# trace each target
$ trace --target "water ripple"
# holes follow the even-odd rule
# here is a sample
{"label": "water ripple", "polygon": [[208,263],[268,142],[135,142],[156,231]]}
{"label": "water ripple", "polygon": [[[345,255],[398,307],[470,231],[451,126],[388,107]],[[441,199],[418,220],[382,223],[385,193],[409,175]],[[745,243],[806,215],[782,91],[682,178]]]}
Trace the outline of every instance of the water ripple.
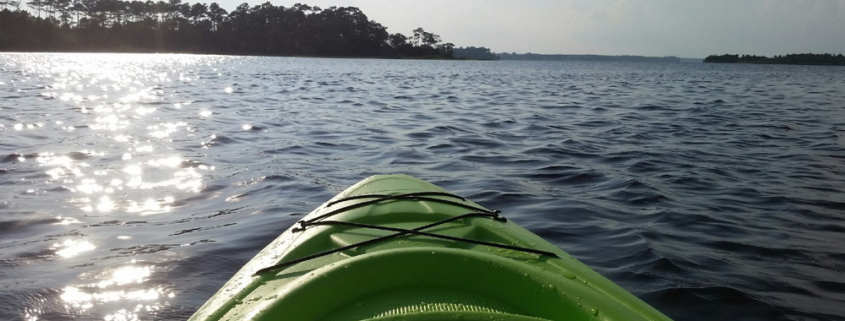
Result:
{"label": "water ripple", "polygon": [[559,246],[677,320],[844,320],[845,236],[845,111],[845,68],[802,66],[541,62],[424,61],[111,54],[0,54],[0,302],[0,320],[51,320],[113,318],[184,320],[260,249],[307,212],[351,184],[372,174],[406,173],[421,177],[495,209]]}

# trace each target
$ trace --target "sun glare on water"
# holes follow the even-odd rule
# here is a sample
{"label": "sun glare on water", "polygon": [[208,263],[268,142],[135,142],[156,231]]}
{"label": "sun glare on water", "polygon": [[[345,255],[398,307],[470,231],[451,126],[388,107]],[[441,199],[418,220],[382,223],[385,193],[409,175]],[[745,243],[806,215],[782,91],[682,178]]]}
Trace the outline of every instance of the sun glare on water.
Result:
{"label": "sun glare on water", "polygon": [[[173,81],[194,81],[195,77],[185,74],[184,67],[202,62],[203,58],[189,55],[105,54],[62,54],[52,55],[33,55],[31,63],[24,65],[25,73],[32,74],[49,75],[54,82],[48,95],[57,97],[78,112],[77,119],[87,123],[82,126],[69,124],[68,120],[55,122],[63,130],[70,132],[82,127],[96,135],[110,137],[112,146],[98,151],[69,151],[49,150],[38,153],[37,161],[53,183],[61,184],[73,192],[86,195],[85,199],[74,199],[73,203],[84,213],[100,212],[109,213],[119,212],[145,215],[168,213],[175,196],[169,195],[150,197],[148,190],[162,191],[162,187],[175,193],[196,192],[203,188],[202,173],[214,170],[213,166],[183,166],[183,159],[178,155],[159,155],[156,150],[168,151],[167,144],[177,137],[184,137],[191,128],[190,120],[160,121],[162,111],[159,107],[167,97],[163,88]],[[210,107],[188,101],[171,104],[176,109],[194,109],[202,117],[209,117],[213,113]],[[12,127],[16,131],[39,130],[44,124],[15,123]],[[109,159],[111,162],[91,165],[98,159]],[[207,142],[199,141],[195,145],[208,148]],[[22,155],[19,161],[23,162],[28,159]]]}
{"label": "sun glare on water", "polygon": [[[174,142],[188,141],[187,145],[206,150],[214,146],[206,135],[195,135],[197,122],[206,121],[217,112],[213,106],[180,98],[168,88],[174,83],[200,83],[202,78],[193,73],[194,67],[225,58],[187,55],[108,54],[29,54],[21,57],[20,74],[49,83],[39,93],[40,99],[49,100],[55,109],[38,121],[17,120],[0,125],[2,130],[19,135],[51,135],[49,131],[61,133],[66,143],[45,145],[38,150],[13,155],[17,164],[32,167],[45,175],[43,181],[33,181],[27,193],[35,195],[56,191],[68,210],[55,215],[55,227],[72,229],[102,222],[125,222],[140,221],[147,216],[164,216],[176,209],[180,199],[192,197],[205,187],[204,176],[214,172],[215,167],[197,161],[174,146]],[[101,243],[104,238],[125,243],[129,247],[149,241],[132,235],[97,235],[99,228],[85,228],[83,232],[69,232],[73,237],[53,241],[47,246],[56,265],[66,261],[80,271],[79,280],[60,288],[60,300],[70,315],[99,314],[103,320],[139,320],[158,311],[175,293],[163,286],[149,283],[150,277],[157,272],[153,264],[102,262],[88,267],[84,261],[100,252],[112,249],[114,245]],[[28,320],[38,320],[41,308],[33,305],[21,315]],[[229,87],[219,94],[230,94],[234,91]]]}
{"label": "sun glare on water", "polygon": [[149,287],[145,286],[153,272],[153,267],[131,264],[96,275],[91,283],[63,287],[60,297],[62,301],[69,310],[80,312],[84,312],[99,305],[112,304],[120,304],[124,306],[135,306],[131,309],[119,309],[105,316],[104,320],[139,320],[139,312],[154,312],[160,310],[162,306],[160,299],[175,297],[175,293],[160,286]]}

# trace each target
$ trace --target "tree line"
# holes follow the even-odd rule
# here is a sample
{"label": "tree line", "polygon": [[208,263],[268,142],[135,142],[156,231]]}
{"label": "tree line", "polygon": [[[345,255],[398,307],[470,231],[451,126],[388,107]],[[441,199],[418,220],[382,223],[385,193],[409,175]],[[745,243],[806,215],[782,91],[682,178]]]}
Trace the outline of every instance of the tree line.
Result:
{"label": "tree line", "polygon": [[324,8],[298,3],[290,7],[276,6],[269,2],[254,6],[244,3],[229,12],[215,3],[183,3],[179,0],[158,1],[84,0],[31,0],[26,3],[32,10],[21,10],[19,0],[0,0],[0,51],[173,52],[261,55],[345,57],[428,57],[451,58],[454,47],[453,43],[442,43],[440,36],[417,27],[409,37],[399,33],[389,33],[386,27],[368,18],[358,7],[334,7]]}
{"label": "tree line", "polygon": [[722,55],[711,55],[705,58],[704,63],[743,63],[766,64],[789,64],[812,65],[845,65],[845,57],[841,54],[836,55],[830,54],[819,54],[806,53],[802,54],[797,54],[777,55],[770,58],[765,56],[728,54]]}

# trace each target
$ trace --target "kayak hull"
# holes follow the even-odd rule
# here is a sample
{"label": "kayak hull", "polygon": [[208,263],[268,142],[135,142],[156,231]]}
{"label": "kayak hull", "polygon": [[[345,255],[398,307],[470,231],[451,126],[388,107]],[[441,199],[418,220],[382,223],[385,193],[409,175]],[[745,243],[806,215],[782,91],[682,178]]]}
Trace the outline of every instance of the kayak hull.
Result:
{"label": "kayak hull", "polygon": [[[366,195],[386,196],[413,193],[442,193],[446,191],[430,183],[405,175],[372,176],[351,187],[303,218],[302,222],[320,222],[315,225],[298,224],[281,235],[251,260],[193,316],[190,320],[328,320],[332,321],[363,320],[377,321],[396,320],[497,320],[526,321],[549,320],[669,320],[667,317],[538,236],[511,222],[488,215],[454,218],[472,212],[494,213],[471,201],[435,194],[423,197],[380,200]],[[418,231],[434,235],[401,234],[427,225],[435,225]],[[299,263],[276,266],[291,261]]]}

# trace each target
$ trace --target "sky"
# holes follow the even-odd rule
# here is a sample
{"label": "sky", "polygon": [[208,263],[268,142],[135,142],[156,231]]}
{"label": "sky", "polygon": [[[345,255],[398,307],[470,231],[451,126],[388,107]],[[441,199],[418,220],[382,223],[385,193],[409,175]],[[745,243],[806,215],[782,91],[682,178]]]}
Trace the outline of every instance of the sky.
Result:
{"label": "sky", "polygon": [[[495,52],[666,56],[701,58],[711,54],[735,53],[740,54],[772,55],[804,52],[845,54],[845,0],[556,0],[298,0],[292,1],[270,0],[275,5],[291,6],[297,2],[323,8],[331,6],[352,6],[360,8],[369,18],[387,27],[389,32],[410,35],[415,27],[421,27],[458,46],[484,46]],[[215,0],[225,9],[231,10],[245,0]],[[267,0],[245,1],[254,6]]]}

